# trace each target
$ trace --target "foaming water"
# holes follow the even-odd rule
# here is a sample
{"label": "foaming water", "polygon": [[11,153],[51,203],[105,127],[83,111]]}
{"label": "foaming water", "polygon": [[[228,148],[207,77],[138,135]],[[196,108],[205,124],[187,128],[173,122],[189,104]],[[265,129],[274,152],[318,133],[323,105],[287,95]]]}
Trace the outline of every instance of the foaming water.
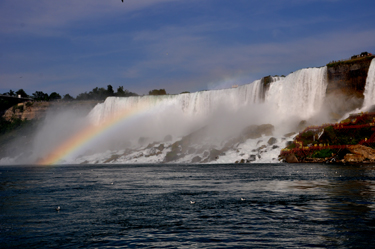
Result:
{"label": "foaming water", "polygon": [[0,205],[0,238],[1,248],[77,248],[81,247],[110,248],[118,247],[147,248],[262,248],[369,248],[373,246],[375,227],[375,169],[373,165],[353,166],[330,166],[318,164],[255,164],[249,165],[87,165],[57,166],[53,168],[28,166],[0,167],[1,192]]}

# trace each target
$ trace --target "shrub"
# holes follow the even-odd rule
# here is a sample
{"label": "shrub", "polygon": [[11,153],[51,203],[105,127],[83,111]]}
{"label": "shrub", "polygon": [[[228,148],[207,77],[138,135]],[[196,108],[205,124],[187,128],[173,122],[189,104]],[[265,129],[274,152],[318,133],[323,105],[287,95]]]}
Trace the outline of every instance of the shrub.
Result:
{"label": "shrub", "polygon": [[333,155],[331,154],[335,152],[334,151],[330,149],[321,149],[323,150],[319,150],[313,153],[312,157],[315,158],[325,158],[330,157]]}

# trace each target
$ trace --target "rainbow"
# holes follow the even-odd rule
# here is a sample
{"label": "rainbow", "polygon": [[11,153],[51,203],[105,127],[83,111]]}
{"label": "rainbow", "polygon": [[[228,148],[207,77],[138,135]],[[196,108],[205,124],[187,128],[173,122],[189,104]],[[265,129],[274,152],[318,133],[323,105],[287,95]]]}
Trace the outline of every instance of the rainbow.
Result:
{"label": "rainbow", "polygon": [[91,125],[81,130],[73,135],[62,143],[56,148],[47,156],[36,163],[39,165],[52,165],[57,163],[73,154],[80,149],[85,146],[91,143],[96,138],[107,131],[110,130],[121,122],[126,121],[132,118],[136,118],[149,110],[148,105],[139,105],[138,108],[128,109],[124,109],[112,115],[99,125]]}

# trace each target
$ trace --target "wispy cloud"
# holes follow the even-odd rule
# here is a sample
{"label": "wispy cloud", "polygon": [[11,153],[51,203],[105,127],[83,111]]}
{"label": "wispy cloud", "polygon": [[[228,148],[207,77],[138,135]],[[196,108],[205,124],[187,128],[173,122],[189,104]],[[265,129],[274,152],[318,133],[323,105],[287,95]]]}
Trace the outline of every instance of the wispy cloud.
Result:
{"label": "wispy cloud", "polygon": [[179,0],[144,0],[140,1],[134,0],[129,0],[123,3],[119,0],[108,0],[104,1],[100,0],[68,0],[60,1],[38,0],[3,0],[0,4],[0,32],[4,33],[27,32],[48,35],[53,35],[58,34],[59,30],[78,22],[85,20],[92,20],[99,19],[110,16],[122,15],[163,3],[171,2]]}
{"label": "wispy cloud", "polygon": [[[119,0],[71,0],[59,1],[37,0],[2,0],[0,6],[0,89],[13,89],[26,88],[33,92],[37,90],[48,91],[68,91],[73,95],[109,84],[115,87],[121,85],[130,90],[140,93],[146,93],[153,88],[165,88],[168,92],[175,93],[228,86],[235,81],[239,84],[248,83],[263,76],[271,74],[286,74],[304,67],[322,66],[331,60],[344,58],[363,51],[375,52],[375,27],[371,17],[371,6],[375,7],[375,3],[368,0],[358,0],[355,5],[350,1],[343,0],[339,3],[327,0],[312,0],[304,1],[292,0],[268,1],[176,0],[128,0],[123,3]],[[361,10],[361,17],[353,16],[351,12]]]}

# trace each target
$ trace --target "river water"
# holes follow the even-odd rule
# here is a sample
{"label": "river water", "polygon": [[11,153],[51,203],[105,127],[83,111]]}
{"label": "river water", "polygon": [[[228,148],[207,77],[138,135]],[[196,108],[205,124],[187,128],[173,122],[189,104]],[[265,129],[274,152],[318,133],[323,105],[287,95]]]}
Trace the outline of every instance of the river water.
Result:
{"label": "river water", "polygon": [[318,164],[259,164],[233,165],[83,165],[39,166],[0,166],[0,248],[76,248],[80,247],[97,248],[131,247],[136,248],[308,248],[371,248],[375,239],[375,165],[353,166],[337,166]]}

